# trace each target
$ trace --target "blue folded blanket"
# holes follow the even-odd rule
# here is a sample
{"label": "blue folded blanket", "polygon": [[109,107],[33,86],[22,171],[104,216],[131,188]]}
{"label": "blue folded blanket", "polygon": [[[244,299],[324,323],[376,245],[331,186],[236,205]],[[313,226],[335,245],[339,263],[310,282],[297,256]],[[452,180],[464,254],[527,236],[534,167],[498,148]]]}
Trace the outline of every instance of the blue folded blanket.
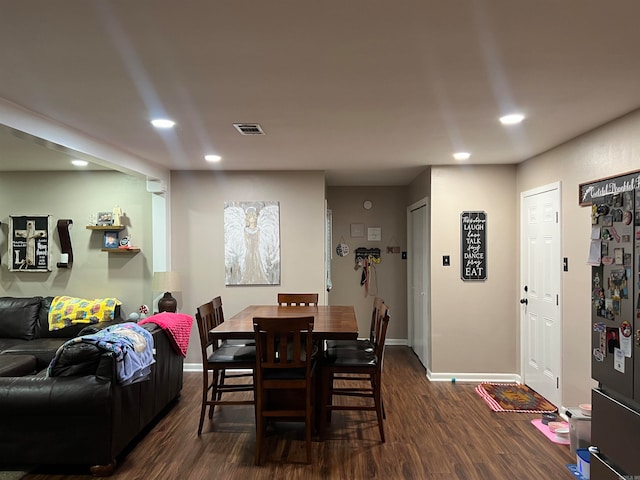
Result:
{"label": "blue folded blanket", "polygon": [[110,326],[92,334],[84,335],[68,340],[59,348],[51,361],[47,370],[47,376],[54,376],[53,369],[65,349],[74,344],[82,342],[91,344],[105,351],[112,352],[116,360],[118,383],[125,385],[148,379],[150,372],[150,367],[155,361],[153,357],[154,344],[152,335],[148,331],[134,323],[128,322]]}

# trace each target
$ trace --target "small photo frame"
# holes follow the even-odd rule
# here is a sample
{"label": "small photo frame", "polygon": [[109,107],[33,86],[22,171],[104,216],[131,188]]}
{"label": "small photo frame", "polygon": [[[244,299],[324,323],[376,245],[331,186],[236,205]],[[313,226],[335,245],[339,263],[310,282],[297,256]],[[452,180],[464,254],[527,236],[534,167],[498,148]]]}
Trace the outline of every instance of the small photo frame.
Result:
{"label": "small photo frame", "polygon": [[367,240],[370,241],[380,241],[381,239],[381,227],[369,227],[367,230]]}
{"label": "small photo frame", "polygon": [[103,248],[112,248],[116,249],[119,245],[119,235],[117,231],[105,231],[103,239]]}
{"label": "small photo frame", "polygon": [[98,212],[97,221],[97,225],[100,226],[108,226],[113,225],[113,216],[112,212]]}
{"label": "small photo frame", "polygon": [[350,234],[351,238],[364,237],[364,224],[362,223],[351,223],[350,226]]}

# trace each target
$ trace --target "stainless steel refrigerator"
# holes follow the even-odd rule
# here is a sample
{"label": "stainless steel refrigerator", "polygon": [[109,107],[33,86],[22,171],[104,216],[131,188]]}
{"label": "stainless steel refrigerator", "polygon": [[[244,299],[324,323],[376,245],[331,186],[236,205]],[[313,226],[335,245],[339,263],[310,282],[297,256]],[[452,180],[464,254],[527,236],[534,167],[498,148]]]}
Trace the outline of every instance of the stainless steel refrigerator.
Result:
{"label": "stainless steel refrigerator", "polygon": [[591,318],[592,340],[591,351],[592,377],[599,384],[592,392],[591,442],[593,446],[591,457],[591,480],[640,478],[640,191],[635,182],[640,178],[637,173],[607,180],[595,185],[591,208],[592,215],[591,246],[588,259],[592,265],[591,288],[592,313]]}

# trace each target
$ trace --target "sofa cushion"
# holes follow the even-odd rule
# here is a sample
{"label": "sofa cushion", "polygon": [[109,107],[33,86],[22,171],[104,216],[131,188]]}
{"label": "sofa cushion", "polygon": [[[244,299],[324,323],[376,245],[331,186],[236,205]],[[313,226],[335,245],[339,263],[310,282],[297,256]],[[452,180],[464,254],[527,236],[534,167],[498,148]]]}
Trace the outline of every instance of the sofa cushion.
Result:
{"label": "sofa cushion", "polygon": [[0,353],[10,348],[13,348],[14,346],[24,344],[29,342],[27,340],[15,339],[4,338],[0,338]]}
{"label": "sofa cushion", "polygon": [[42,297],[36,296],[34,297],[17,298],[11,297],[0,297],[0,338],[10,338],[28,340],[35,338],[37,325],[42,301]]}
{"label": "sofa cushion", "polygon": [[41,338],[25,342],[20,343],[7,348],[1,353],[6,354],[22,354],[33,355],[37,361],[37,369],[38,371],[47,367],[54,356],[58,348],[64,344],[66,340],[65,339]]}
{"label": "sofa cushion", "polygon": [[36,358],[29,355],[0,355],[0,377],[18,377],[34,373],[36,369]]}

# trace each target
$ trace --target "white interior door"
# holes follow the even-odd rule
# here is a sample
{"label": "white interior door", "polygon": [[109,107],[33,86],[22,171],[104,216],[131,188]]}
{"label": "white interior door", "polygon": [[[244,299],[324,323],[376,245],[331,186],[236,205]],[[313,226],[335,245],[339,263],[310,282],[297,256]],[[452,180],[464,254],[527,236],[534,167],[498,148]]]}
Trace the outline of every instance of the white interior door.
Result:
{"label": "white interior door", "polygon": [[425,200],[409,207],[408,212],[408,229],[409,249],[408,282],[409,342],[411,347],[423,365],[428,370],[430,366],[430,355],[429,280],[429,264],[428,208]]}
{"label": "white interior door", "polygon": [[562,399],[561,388],[561,326],[560,287],[561,271],[560,184],[555,184],[523,193],[521,197],[521,306],[521,342],[523,358],[523,371],[524,383],[559,407]]}

